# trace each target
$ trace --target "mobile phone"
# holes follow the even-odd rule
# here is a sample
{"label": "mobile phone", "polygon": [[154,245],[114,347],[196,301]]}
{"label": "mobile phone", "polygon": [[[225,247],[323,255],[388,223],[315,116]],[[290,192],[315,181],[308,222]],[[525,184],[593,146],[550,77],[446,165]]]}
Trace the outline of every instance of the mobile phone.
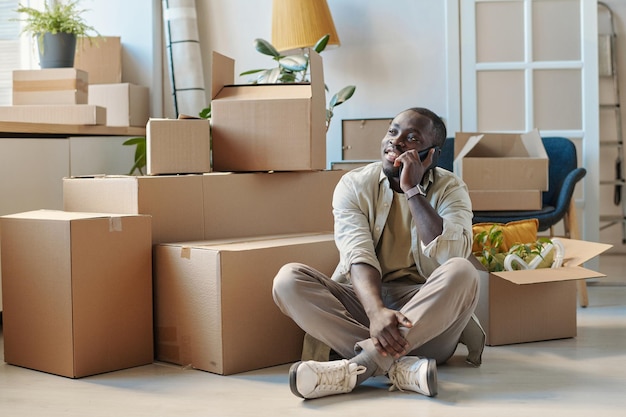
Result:
{"label": "mobile phone", "polygon": [[438,159],[441,152],[441,148],[437,146],[433,146],[418,152],[418,155],[421,161],[424,161],[431,149],[435,149],[435,151],[433,155],[433,159],[431,165],[426,169],[429,170],[437,166]]}

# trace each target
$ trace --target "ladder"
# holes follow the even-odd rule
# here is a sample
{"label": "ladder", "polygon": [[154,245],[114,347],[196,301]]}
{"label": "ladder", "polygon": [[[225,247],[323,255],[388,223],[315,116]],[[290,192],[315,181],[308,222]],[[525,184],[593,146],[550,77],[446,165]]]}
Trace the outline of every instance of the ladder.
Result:
{"label": "ladder", "polygon": [[621,208],[621,215],[600,215],[600,230],[620,224],[622,228],[622,243],[626,245],[626,200],[623,194],[626,184],[624,173],[623,153],[624,149],[622,126],[622,113],[620,102],[619,80],[616,50],[616,36],[613,13],[609,6],[599,0],[598,5],[598,18],[604,18],[608,28],[608,33],[599,33],[598,42],[598,50],[599,60],[598,71],[601,78],[609,79],[612,83],[612,95],[610,103],[600,103],[600,109],[612,111],[615,124],[616,140],[606,141],[600,140],[600,146],[614,148],[616,153],[614,174],[614,178],[600,181],[600,185],[613,185],[613,203]]}

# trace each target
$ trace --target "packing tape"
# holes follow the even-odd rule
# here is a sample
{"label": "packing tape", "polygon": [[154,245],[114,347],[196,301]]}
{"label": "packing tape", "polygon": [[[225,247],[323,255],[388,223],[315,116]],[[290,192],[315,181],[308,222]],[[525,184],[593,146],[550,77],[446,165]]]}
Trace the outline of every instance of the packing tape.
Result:
{"label": "packing tape", "polygon": [[109,232],[121,232],[122,230],[122,221],[121,217],[110,217],[109,220]]}
{"label": "packing tape", "polygon": [[192,258],[191,257],[191,249],[192,248],[183,246],[181,249],[181,258],[188,259]]}
{"label": "packing tape", "polygon": [[87,93],[88,91],[88,83],[86,83],[82,80],[76,79],[64,79],[62,80],[39,80],[21,81],[17,80],[13,81],[13,90],[17,92],[34,92],[57,91],[61,91],[74,90]]}

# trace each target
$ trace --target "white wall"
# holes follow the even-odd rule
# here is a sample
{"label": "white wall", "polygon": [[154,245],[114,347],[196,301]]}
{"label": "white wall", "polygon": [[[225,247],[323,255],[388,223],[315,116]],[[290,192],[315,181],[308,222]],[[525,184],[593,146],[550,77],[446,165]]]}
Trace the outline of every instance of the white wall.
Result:
{"label": "white wall", "polygon": [[[391,117],[408,107],[419,106],[427,107],[447,118],[445,23],[445,0],[328,0],[329,5],[341,43],[340,47],[323,51],[325,79],[330,91],[328,97],[346,85],[357,85],[356,93],[350,100],[335,109],[335,115],[328,133],[328,162],[341,160],[341,119]],[[210,91],[210,55],[213,50],[236,59],[236,74],[250,69],[272,67],[274,63],[269,57],[260,54],[253,48],[253,40],[258,37],[271,41],[271,14],[272,0],[196,0],[205,71],[205,84]],[[248,79],[240,78],[237,82],[245,83]]]}

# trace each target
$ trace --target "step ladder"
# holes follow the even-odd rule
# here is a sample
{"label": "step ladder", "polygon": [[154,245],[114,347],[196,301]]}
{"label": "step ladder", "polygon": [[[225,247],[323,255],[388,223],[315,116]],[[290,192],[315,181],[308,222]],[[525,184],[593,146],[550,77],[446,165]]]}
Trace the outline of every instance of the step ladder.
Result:
{"label": "step ladder", "polygon": [[621,215],[600,215],[600,230],[621,224],[622,232],[622,243],[626,245],[626,200],[623,195],[626,190],[626,183],[624,173],[623,155],[624,150],[622,124],[622,112],[620,102],[619,77],[618,71],[616,42],[617,38],[614,23],[613,12],[609,6],[599,0],[598,5],[598,17],[604,20],[608,26],[608,32],[598,34],[599,77],[612,80],[612,94],[611,101],[600,105],[601,111],[612,111],[615,124],[616,140],[606,141],[600,140],[600,146],[614,148],[616,154],[615,161],[614,178],[601,180],[600,185],[613,185],[613,203],[621,208]]}

